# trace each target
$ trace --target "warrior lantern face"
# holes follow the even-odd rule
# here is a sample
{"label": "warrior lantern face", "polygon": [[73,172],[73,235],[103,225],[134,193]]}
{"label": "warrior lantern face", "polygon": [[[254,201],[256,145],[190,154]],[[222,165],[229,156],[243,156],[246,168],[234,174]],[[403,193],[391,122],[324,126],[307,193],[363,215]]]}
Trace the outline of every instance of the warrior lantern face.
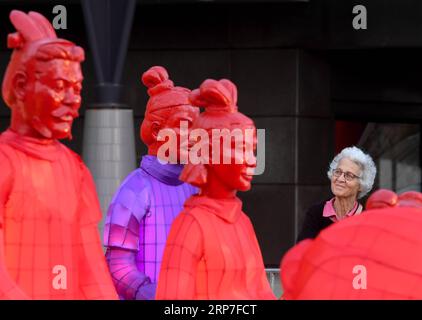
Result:
{"label": "warrior lantern face", "polygon": [[[248,139],[246,133],[244,133],[239,146],[237,146],[234,140],[231,141],[230,150],[224,150],[224,145],[220,144],[220,160],[218,164],[212,163],[206,166],[208,171],[216,176],[228,189],[232,189],[240,191],[246,191],[250,190],[254,172],[256,167],[256,158],[254,153],[256,149],[256,134],[254,135],[254,139]],[[247,127],[236,128],[242,131],[251,130],[256,133],[256,129],[252,122]],[[224,162],[224,153],[230,156],[230,160],[226,165]]]}
{"label": "warrior lantern face", "polygon": [[257,163],[255,152],[257,141],[256,128],[252,120],[238,111],[237,102],[237,88],[232,82],[226,79],[219,80],[207,79],[201,84],[200,88],[193,91],[190,95],[191,104],[202,107],[206,110],[199,115],[192,125],[192,131],[199,129],[205,130],[210,138],[203,144],[208,151],[201,156],[204,161],[200,164],[188,163],[182,172],[180,179],[203,189],[208,188],[213,184],[218,185],[218,189],[213,187],[215,193],[221,188],[222,194],[226,191],[246,191],[250,189],[253,176]]}
{"label": "warrior lantern face", "polygon": [[9,17],[17,32],[8,35],[8,48],[14,50],[7,67],[2,86],[2,95],[5,102],[12,111],[11,129],[23,135],[39,138],[56,139],[71,138],[71,129],[74,118],[78,116],[78,112],[81,102],[82,74],[80,64],[84,59],[84,49],[67,40],[57,38],[55,31],[48,20],[37,12],[24,13],[13,9]]}
{"label": "warrior lantern face", "polygon": [[[187,145],[181,137],[182,134],[187,135],[187,131],[199,114],[199,109],[191,105],[189,98],[190,90],[182,87],[175,87],[173,82],[169,78],[167,70],[160,66],[153,66],[144,73],[141,78],[142,82],[148,89],[149,100],[146,107],[145,116],[141,126],[140,135],[141,139],[148,147],[148,153],[151,155],[157,155],[164,144],[172,144],[177,152],[175,155],[169,154],[167,157],[170,163],[180,163],[181,158],[187,158]],[[163,133],[169,130],[174,134],[174,138],[170,141]],[[182,124],[186,125],[186,132],[182,133],[181,130]]]}
{"label": "warrior lantern face", "polygon": [[61,139],[71,137],[71,129],[74,118],[78,117],[78,112],[81,102],[82,74],[79,62],[62,59],[55,59],[47,61],[34,61],[34,73],[28,72],[25,80],[25,75],[18,76],[18,87],[22,88],[22,94],[18,95],[18,99],[22,99],[22,107],[20,111],[22,114],[22,119],[42,137],[47,138]]}

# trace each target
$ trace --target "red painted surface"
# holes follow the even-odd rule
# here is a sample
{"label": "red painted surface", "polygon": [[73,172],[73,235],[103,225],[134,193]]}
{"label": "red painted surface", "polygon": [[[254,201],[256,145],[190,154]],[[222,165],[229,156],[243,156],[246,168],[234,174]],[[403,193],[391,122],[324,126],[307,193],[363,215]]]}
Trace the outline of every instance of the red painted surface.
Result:
{"label": "red painted surface", "polygon": [[304,240],[288,251],[281,261],[281,279],[284,290],[284,299],[325,299],[329,300],[344,299],[385,299],[389,300],[402,299],[422,299],[422,235],[420,231],[422,227],[422,193],[413,191],[404,193],[398,196],[392,191],[383,189],[376,192],[368,199],[367,208],[362,214],[340,222],[333,225],[324,230],[314,240]]}
{"label": "red painted surface", "polygon": [[[237,192],[250,190],[253,171],[256,166],[254,154],[248,164],[245,155],[239,156],[239,163],[235,164],[233,152],[230,164],[213,164],[210,157],[215,150],[209,145],[209,164],[187,164],[181,174],[181,179],[200,188],[200,194],[192,197],[186,201],[184,210],[175,220],[171,228],[164,253],[157,290],[156,299],[276,299],[267,280],[261,253],[252,224],[242,209],[242,201],[235,196]],[[204,107],[205,111],[194,121],[192,129],[203,129],[212,137],[212,129],[242,130],[255,128],[253,121],[241,113],[237,111],[237,88],[228,80],[206,80],[200,87],[192,92],[191,99],[193,105]],[[225,147],[233,151],[233,145],[222,145],[220,151],[221,158]]]}
{"label": "red painted surface", "polygon": [[0,135],[0,187],[0,299],[115,299],[117,296],[105,262],[97,226],[102,217],[92,177],[80,158],[56,139],[70,138],[73,119],[77,117],[81,101],[80,95],[82,76],[80,65],[84,58],[84,50],[71,42],[58,38],[48,20],[36,12],[25,13],[14,10],[9,16],[17,32],[8,36],[8,47],[14,50],[3,80],[2,92],[3,98],[12,112],[10,128]]}

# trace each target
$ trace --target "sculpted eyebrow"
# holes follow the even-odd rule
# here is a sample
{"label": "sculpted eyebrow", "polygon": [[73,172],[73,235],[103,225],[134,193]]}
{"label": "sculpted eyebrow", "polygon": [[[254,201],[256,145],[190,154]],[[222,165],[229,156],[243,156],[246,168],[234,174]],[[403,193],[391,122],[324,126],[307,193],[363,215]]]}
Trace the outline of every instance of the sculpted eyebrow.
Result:
{"label": "sculpted eyebrow", "polygon": [[79,83],[81,83],[83,79],[82,77],[82,79],[78,79],[74,81],[71,81],[67,79],[60,77],[56,77],[58,78],[54,78],[54,80],[60,80],[74,84]]}

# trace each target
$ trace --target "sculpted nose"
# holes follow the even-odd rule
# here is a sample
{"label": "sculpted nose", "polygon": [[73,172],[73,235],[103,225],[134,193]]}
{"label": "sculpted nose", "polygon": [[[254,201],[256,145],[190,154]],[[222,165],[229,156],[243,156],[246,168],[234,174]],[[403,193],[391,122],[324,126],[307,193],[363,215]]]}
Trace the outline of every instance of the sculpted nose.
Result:
{"label": "sculpted nose", "polygon": [[257,166],[257,157],[252,153],[248,153],[247,151],[245,159],[248,166],[254,168],[258,167]]}
{"label": "sculpted nose", "polygon": [[69,105],[80,104],[81,102],[81,97],[79,94],[75,93],[73,88],[69,88],[67,91],[65,96],[64,103]]}

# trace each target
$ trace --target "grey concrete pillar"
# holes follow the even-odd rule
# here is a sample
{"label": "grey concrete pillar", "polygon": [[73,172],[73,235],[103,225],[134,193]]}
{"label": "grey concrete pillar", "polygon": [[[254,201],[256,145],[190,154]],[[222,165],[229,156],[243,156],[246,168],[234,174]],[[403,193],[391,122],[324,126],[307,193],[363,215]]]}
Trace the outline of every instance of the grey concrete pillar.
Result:
{"label": "grey concrete pillar", "polygon": [[133,114],[132,109],[122,103],[122,93],[123,87],[121,80],[128,44],[136,2],[135,0],[83,0],[82,5],[87,32],[92,54],[97,81],[95,88],[95,102],[90,104],[85,113],[83,148],[83,157],[93,175],[95,181],[103,215],[100,231],[102,233],[107,210],[113,195],[120,184],[130,171],[134,170],[136,166]]}
{"label": "grey concrete pillar", "polygon": [[94,178],[103,214],[103,218],[99,228],[102,235],[102,233],[107,210],[113,195],[122,181],[130,172],[136,168],[136,162],[134,134],[133,111],[130,109],[88,109],[85,114],[83,148],[83,157]]}

